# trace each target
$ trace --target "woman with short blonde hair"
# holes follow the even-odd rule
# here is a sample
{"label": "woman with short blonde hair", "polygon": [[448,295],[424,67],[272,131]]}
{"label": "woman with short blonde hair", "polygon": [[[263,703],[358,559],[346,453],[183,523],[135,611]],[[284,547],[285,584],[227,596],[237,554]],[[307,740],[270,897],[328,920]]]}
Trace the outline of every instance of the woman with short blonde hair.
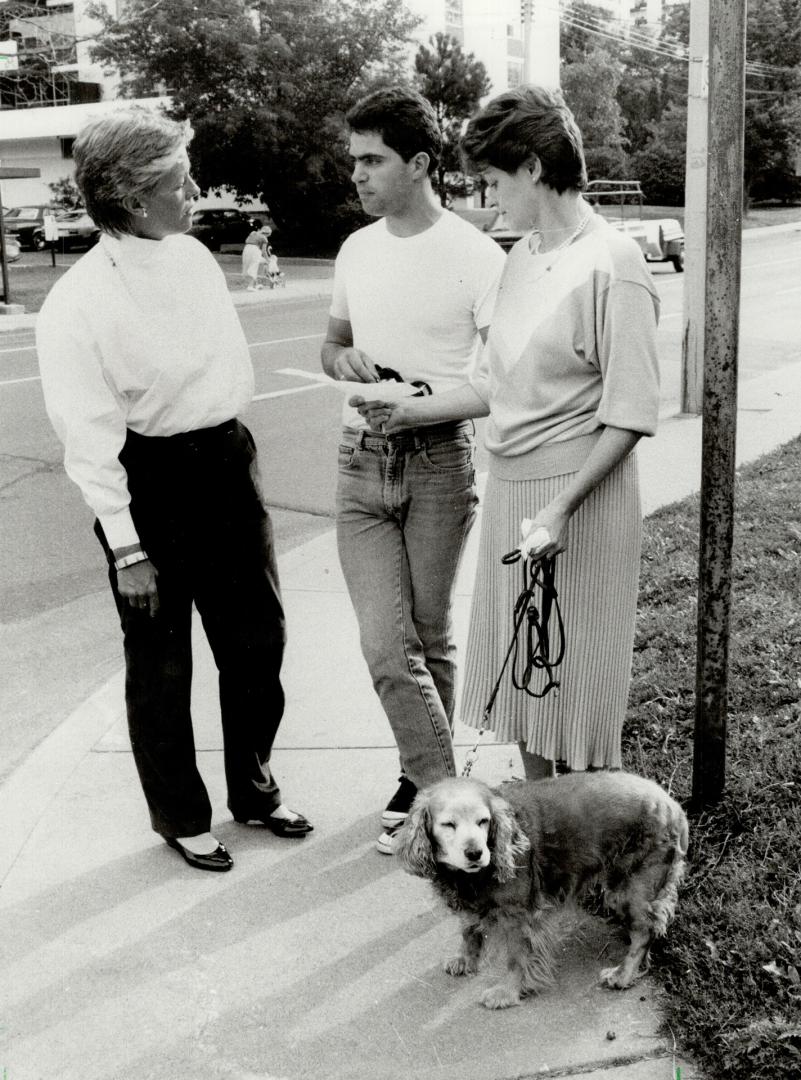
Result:
{"label": "woman with short blonde hair", "polygon": [[192,608],[197,607],[218,668],[228,806],[236,820],[263,825],[282,837],[302,837],[312,829],[306,818],[285,808],[268,762],[285,703],[280,678],[285,634],[270,520],[259,489],[255,442],[238,418],[250,405],[255,381],[248,347],[219,264],[201,243],[187,235],[199,189],[192,178],[187,150],[192,129],[153,110],[129,107],[95,118],[79,133],[74,145],[77,182],[101,238],[52,288],[37,319],[37,343],[46,408],[65,449],[65,467],[96,516],[95,530],[108,559],[110,583],[122,626],[126,661],[126,703],[132,748],[154,830],[194,868],[225,872],[234,863],[211,832],[212,805],[197,767],[190,709]]}
{"label": "woman with short blonde hair", "polygon": [[130,201],[148,193],[174,161],[189,146],[193,133],[189,121],[179,122],[171,119],[161,112],[143,107],[130,107],[95,119],[84,127],[73,144],[76,182],[81,192],[89,215],[100,229],[113,235],[135,232],[135,217],[128,208]]}

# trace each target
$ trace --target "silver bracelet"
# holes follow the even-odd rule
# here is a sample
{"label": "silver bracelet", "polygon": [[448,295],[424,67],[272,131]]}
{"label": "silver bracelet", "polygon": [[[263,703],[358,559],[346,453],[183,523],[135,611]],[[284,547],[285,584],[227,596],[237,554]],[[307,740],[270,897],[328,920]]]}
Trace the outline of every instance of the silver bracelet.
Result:
{"label": "silver bracelet", "polygon": [[116,560],[114,564],[116,570],[119,571],[143,561],[147,561],[149,557],[145,551],[141,550],[140,551],[126,555]]}

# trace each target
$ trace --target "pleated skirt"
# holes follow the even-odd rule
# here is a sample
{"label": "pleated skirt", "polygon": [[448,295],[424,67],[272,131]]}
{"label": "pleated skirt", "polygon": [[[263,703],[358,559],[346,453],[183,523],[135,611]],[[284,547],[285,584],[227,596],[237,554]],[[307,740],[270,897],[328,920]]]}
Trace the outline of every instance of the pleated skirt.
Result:
{"label": "pleated skirt", "polygon": [[[641,513],[636,456],[631,452],[587,498],[569,522],[566,550],[556,557],[555,582],[564,622],[566,646],[563,662],[554,675],[561,685],[543,698],[534,698],[513,687],[510,667],[505,670],[487,725],[501,742],[522,741],[530,752],[576,769],[621,767],[621,734],[630,684],[641,549]],[[521,519],[532,517],[570,483],[572,473],[537,479],[503,480],[489,473],[484,500],[478,562],[465,663],[461,713],[464,723],[479,728],[512,638],[514,604],[523,586],[521,564],[503,565],[500,558],[519,543]],[[536,672],[530,689],[541,690],[545,673]]]}

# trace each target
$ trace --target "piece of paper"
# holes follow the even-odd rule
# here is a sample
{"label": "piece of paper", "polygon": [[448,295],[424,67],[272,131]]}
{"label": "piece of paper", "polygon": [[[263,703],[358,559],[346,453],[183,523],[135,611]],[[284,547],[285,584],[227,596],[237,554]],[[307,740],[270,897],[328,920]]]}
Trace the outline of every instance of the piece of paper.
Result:
{"label": "piece of paper", "polygon": [[346,400],[357,395],[361,397],[366,401],[380,401],[392,402],[408,396],[412,396],[419,392],[419,388],[409,383],[390,381],[369,383],[345,380],[338,380],[330,379],[331,383],[345,395]]}

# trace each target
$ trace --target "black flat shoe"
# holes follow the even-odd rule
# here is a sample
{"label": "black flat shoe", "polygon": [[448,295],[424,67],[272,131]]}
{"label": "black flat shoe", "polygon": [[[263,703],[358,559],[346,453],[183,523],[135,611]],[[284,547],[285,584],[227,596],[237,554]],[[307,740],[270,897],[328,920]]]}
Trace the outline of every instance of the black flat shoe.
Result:
{"label": "black flat shoe", "polygon": [[229,871],[234,865],[232,858],[224,846],[220,842],[214,851],[208,854],[199,854],[192,852],[184,846],[175,838],[165,837],[167,845],[178,851],[189,865],[202,870],[221,872]]}
{"label": "black flat shoe", "polygon": [[248,824],[266,827],[278,837],[287,838],[301,838],[313,831],[313,827],[309,821],[299,813],[293,819],[277,818],[269,816],[267,818],[247,817],[243,818],[235,817],[235,821],[242,824]]}

